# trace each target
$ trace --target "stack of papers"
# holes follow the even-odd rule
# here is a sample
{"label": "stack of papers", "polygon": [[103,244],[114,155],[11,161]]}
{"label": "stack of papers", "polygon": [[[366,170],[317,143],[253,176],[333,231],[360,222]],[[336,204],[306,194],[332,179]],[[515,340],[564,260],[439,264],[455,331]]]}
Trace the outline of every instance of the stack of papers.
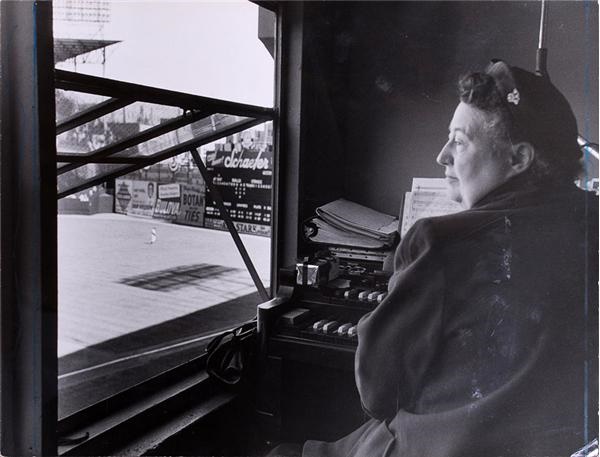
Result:
{"label": "stack of papers", "polygon": [[305,234],[309,240],[319,243],[370,249],[383,249],[393,246],[396,238],[399,225],[398,218],[379,212],[359,204],[343,199],[339,199],[316,209],[317,216],[311,219],[305,223]]}

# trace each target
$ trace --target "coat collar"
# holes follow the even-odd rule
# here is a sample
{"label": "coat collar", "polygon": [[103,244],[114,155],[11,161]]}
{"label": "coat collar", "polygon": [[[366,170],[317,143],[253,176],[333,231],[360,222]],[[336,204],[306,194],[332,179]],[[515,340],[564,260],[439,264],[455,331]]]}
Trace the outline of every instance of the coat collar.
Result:
{"label": "coat collar", "polygon": [[575,185],[571,183],[563,184],[557,184],[552,182],[542,185],[533,182],[526,172],[510,179],[486,195],[473,206],[472,209],[489,209],[512,208],[533,205],[531,204],[539,205],[540,203],[556,201],[557,197],[579,193]]}

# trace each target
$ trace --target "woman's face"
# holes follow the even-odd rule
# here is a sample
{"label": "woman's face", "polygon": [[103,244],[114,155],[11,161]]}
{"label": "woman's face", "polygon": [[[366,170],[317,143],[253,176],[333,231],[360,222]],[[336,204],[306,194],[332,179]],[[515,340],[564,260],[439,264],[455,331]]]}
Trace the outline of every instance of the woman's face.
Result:
{"label": "woman's face", "polygon": [[446,182],[450,198],[462,204],[463,208],[470,208],[488,193],[508,180],[514,174],[511,164],[512,156],[508,145],[501,146],[495,138],[491,116],[476,108],[461,102],[457,107],[449,127],[449,138],[437,158],[437,162],[445,167]]}

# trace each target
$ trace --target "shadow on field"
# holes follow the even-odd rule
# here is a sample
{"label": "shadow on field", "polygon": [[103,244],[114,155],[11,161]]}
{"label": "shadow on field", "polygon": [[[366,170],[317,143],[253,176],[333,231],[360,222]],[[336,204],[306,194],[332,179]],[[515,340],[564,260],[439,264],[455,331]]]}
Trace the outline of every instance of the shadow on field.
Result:
{"label": "shadow on field", "polygon": [[225,277],[232,272],[245,271],[241,269],[226,267],[221,265],[203,264],[179,266],[174,268],[152,272],[121,279],[120,282],[127,285],[154,291],[169,291],[204,283],[203,282],[206,278],[217,279]]}

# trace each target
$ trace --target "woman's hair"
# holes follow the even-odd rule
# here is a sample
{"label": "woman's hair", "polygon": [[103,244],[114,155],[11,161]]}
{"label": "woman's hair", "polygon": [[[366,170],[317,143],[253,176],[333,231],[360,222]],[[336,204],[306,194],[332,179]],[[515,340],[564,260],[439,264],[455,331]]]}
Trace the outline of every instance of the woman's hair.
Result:
{"label": "woman's hair", "polygon": [[[486,73],[474,72],[460,78],[458,85],[460,101],[478,109],[487,114],[488,121],[485,126],[488,133],[493,136],[494,144],[499,148],[519,142],[527,142],[533,145],[535,151],[534,160],[527,173],[534,182],[551,181],[564,183],[573,181],[579,173],[581,165],[578,159],[571,154],[567,154],[553,146],[551,141],[544,141],[544,145],[527,135],[526,128],[520,128],[515,122],[506,102],[497,88],[494,78]],[[546,132],[550,138],[552,132]]]}

